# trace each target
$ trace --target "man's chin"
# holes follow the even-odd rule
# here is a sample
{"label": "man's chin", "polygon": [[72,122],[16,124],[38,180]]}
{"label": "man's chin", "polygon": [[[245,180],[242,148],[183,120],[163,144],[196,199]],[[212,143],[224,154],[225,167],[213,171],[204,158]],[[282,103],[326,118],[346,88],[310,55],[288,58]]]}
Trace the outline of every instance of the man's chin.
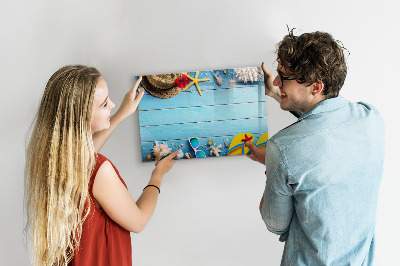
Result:
{"label": "man's chin", "polygon": [[281,103],[280,106],[281,109],[285,111],[291,111],[291,108],[288,107]]}

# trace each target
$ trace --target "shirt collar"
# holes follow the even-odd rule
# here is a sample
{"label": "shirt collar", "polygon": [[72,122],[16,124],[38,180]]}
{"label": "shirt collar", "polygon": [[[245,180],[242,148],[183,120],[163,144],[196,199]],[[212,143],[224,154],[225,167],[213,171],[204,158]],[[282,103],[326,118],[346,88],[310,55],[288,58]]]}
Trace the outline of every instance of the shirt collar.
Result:
{"label": "shirt collar", "polygon": [[332,98],[327,99],[320,102],[304,113],[299,117],[299,121],[306,118],[307,117],[316,114],[335,110],[345,105],[351,103],[340,95],[339,96]]}

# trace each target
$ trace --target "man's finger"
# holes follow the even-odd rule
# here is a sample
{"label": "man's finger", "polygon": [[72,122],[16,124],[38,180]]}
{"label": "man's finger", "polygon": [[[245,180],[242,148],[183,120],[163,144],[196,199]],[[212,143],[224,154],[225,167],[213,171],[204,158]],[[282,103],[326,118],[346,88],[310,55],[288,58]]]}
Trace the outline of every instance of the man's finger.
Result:
{"label": "man's finger", "polygon": [[271,75],[270,71],[268,70],[263,61],[262,66],[261,64],[264,74],[264,75],[269,76]]}
{"label": "man's finger", "polygon": [[254,143],[253,143],[249,141],[248,140],[245,144],[248,148],[254,152],[256,149],[257,148]]}
{"label": "man's finger", "polygon": [[246,156],[251,159],[251,160],[256,161],[256,155],[254,154],[247,154]]}

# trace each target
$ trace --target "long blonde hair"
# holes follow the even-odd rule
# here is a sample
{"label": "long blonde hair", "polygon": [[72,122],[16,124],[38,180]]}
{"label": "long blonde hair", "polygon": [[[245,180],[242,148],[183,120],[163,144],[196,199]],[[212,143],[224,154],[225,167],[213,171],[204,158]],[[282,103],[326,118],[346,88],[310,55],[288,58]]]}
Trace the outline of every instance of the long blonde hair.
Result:
{"label": "long blonde hair", "polygon": [[77,65],[63,67],[53,74],[47,84],[33,125],[33,129],[27,149],[25,175],[25,202],[27,217],[26,231],[30,233],[30,239],[33,265],[67,265],[74,255],[74,250],[78,249],[82,230],[82,225],[90,211],[89,204],[84,203],[89,199],[88,184],[95,161],[95,152],[93,146],[90,127],[91,122],[94,93],[100,74],[95,68]]}

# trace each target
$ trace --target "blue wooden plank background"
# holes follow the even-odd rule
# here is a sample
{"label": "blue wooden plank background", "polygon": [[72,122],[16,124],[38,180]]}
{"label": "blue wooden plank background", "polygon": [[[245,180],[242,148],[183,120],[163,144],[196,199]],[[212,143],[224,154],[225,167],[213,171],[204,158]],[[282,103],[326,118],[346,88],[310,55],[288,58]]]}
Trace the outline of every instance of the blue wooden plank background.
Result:
{"label": "blue wooden plank background", "polygon": [[[254,143],[264,133],[268,131],[263,81],[243,83],[237,79],[234,69],[226,69],[226,74],[219,70],[213,72],[223,78],[223,85],[218,85],[211,71],[200,71],[198,78],[210,78],[210,81],[198,82],[199,86],[202,92],[202,96],[200,96],[195,85],[173,97],[168,99],[157,98],[146,92],[138,108],[139,114],[140,133],[142,154],[142,161],[146,161],[146,156],[151,153],[156,141],[160,143],[165,142],[172,150],[180,149],[185,153],[190,153],[195,158],[193,151],[188,142],[188,137],[199,137],[201,148],[209,158],[211,148],[207,145],[207,141],[212,140],[214,146],[222,145],[220,156],[227,155],[228,149],[225,144],[229,145],[236,134],[243,133],[250,133],[254,135]],[[232,78],[236,82],[236,86],[231,87],[229,82]],[[190,72],[190,76],[194,77],[197,72]]]}
{"label": "blue wooden plank background", "polygon": [[151,99],[143,99],[140,104],[139,110],[148,110],[194,106],[217,105],[257,101],[265,101],[264,90],[260,88],[260,84],[250,84],[246,86],[242,85],[238,85],[233,88],[227,87],[213,87],[204,85],[202,84],[210,81],[200,82],[199,86],[202,92],[202,97],[198,93],[196,87],[192,86],[187,90],[182,92],[176,96],[168,99],[163,99],[151,96]]}
{"label": "blue wooden plank background", "polygon": [[152,111],[146,111],[140,112],[140,126],[159,125],[167,125],[165,117],[168,117],[168,124],[173,124],[190,123],[194,121],[205,121],[228,120],[233,119],[254,118],[264,114],[266,107],[263,100],[262,102],[251,102],[232,105],[213,105],[189,107],[163,109],[159,109]]}

